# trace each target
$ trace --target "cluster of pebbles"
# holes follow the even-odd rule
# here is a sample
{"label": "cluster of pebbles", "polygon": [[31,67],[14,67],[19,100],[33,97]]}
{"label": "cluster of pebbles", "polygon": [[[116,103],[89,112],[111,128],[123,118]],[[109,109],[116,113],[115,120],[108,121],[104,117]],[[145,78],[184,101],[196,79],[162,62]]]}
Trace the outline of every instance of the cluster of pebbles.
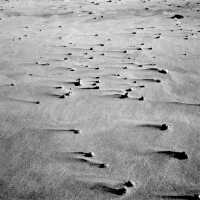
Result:
{"label": "cluster of pebbles", "polygon": [[[102,98],[106,101],[108,96],[109,101],[114,100],[122,102],[131,101],[145,104],[148,99],[145,92],[149,86],[155,90],[159,86],[165,87],[166,82],[163,80],[169,80],[171,71],[167,66],[160,66],[156,61],[157,57],[154,54],[154,44],[166,36],[159,28],[140,25],[131,28],[127,28],[122,25],[123,29],[112,32],[107,31],[101,32],[94,28],[92,32],[81,35],[85,31],[81,31],[80,35],[75,32],[74,37],[66,37],[68,29],[64,23],[54,25],[54,30],[56,34],[49,34],[50,39],[50,43],[47,55],[45,54],[38,58],[35,58],[26,65],[30,66],[22,76],[28,78],[29,82],[35,84],[36,79],[48,82],[47,93],[43,92],[43,98],[39,99],[8,97],[9,100],[19,103],[30,103],[38,109],[45,105],[45,100],[50,98],[49,102],[65,102],[76,101],[77,97],[82,98],[82,95],[89,95]],[[122,5],[127,1],[119,0],[109,0],[105,1],[87,1],[86,5],[80,4],[76,11],[71,11],[67,13],[63,13],[40,15],[35,16],[45,18],[56,16],[61,18],[70,16],[74,20],[83,20],[83,23],[96,24],[107,23],[107,20],[112,20],[112,12],[103,11],[104,6],[109,6]],[[58,151],[51,154],[51,158],[59,162],[63,161],[82,164],[98,170],[110,170],[112,165],[96,159],[98,152],[86,151],[62,152]],[[137,183],[130,179],[123,181],[119,181],[114,184],[107,184],[106,182],[94,183],[89,189],[101,191],[119,196],[125,195],[137,188]],[[36,28],[32,24],[28,24],[23,27],[22,35],[12,34],[12,44],[20,46],[36,35],[37,39],[46,31],[52,32],[42,25]],[[145,155],[160,156],[181,162],[190,159],[189,154],[185,151],[166,149],[167,150],[148,151]],[[42,132],[56,135],[69,133],[77,138],[84,136],[84,131],[76,127],[63,129],[57,127],[55,128],[46,128],[38,129]],[[168,122],[154,123],[137,124],[136,128],[159,131],[162,134],[168,134],[171,126]],[[174,13],[170,13],[169,19],[175,24],[175,28],[165,31],[169,34],[180,32],[184,33],[184,27],[181,20],[186,20],[184,14]],[[199,194],[197,193],[190,195],[165,195],[160,195],[159,198],[190,199],[195,200],[200,199]],[[13,12],[9,15],[3,8],[4,4],[0,3],[1,11],[0,23],[4,23],[6,19],[6,14],[10,17],[22,17],[27,14]],[[139,2],[144,4],[142,12],[151,17],[153,10],[151,4],[151,0]],[[200,106],[200,104],[190,103],[183,101],[162,102],[166,104],[193,106]],[[199,31],[190,30],[187,34],[183,36],[183,40],[189,40],[195,36],[199,37]],[[20,82],[17,78],[13,81],[2,85],[2,87],[9,87],[14,90]],[[131,45],[124,42],[124,44],[116,45],[118,37],[132,41]],[[137,59],[141,55],[148,55],[151,61],[147,63]],[[46,75],[38,73],[34,70],[31,71],[31,67],[38,69],[42,72],[47,71]],[[128,12],[140,15],[140,11],[135,10]],[[162,2],[169,7],[174,7],[172,3]],[[181,52],[183,56],[188,56],[188,52]],[[76,42],[76,38],[83,38],[80,40]],[[5,4],[10,2],[13,0],[7,0]],[[132,45],[134,40],[139,41]],[[152,43],[146,41],[147,37]],[[121,16],[123,11],[119,10]],[[31,98],[36,98],[33,94]],[[50,80],[51,86],[48,85]],[[182,9],[182,6],[177,7]]]}

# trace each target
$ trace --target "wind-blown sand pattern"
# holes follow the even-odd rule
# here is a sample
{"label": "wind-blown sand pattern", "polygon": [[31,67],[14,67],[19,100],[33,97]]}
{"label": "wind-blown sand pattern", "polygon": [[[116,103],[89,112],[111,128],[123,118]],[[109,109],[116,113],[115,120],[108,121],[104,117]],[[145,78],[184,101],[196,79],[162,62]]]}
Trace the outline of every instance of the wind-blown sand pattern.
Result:
{"label": "wind-blown sand pattern", "polygon": [[200,199],[200,131],[200,2],[196,0],[115,0],[0,0],[0,199],[5,200],[94,200],[121,199],[132,200],[176,199],[195,200]]}

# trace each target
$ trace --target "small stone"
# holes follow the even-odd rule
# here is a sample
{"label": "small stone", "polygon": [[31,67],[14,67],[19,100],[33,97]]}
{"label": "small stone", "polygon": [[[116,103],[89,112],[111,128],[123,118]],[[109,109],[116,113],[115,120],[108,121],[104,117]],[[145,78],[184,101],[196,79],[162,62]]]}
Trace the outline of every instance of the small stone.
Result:
{"label": "small stone", "polygon": [[134,90],[132,88],[128,88],[127,90],[126,88],[126,92],[130,92]]}
{"label": "small stone", "polygon": [[95,156],[94,152],[87,152],[89,153],[84,153],[84,156],[87,157],[94,157]]}
{"label": "small stone", "polygon": [[168,129],[168,125],[166,124],[162,124],[160,128],[160,130],[164,130],[163,131]]}
{"label": "small stone", "polygon": [[76,134],[80,134],[80,130],[73,130],[73,133]]}
{"label": "small stone", "polygon": [[171,19],[183,19],[184,17],[185,16],[178,14],[176,14],[172,16]]}
{"label": "small stone", "polygon": [[135,183],[130,180],[125,182],[124,181],[124,186],[128,187],[132,187],[135,186]]}
{"label": "small stone", "polygon": [[110,166],[108,164],[102,163],[103,164],[99,164],[99,168],[108,168]]}
{"label": "small stone", "polygon": [[58,97],[64,99],[65,97],[65,95],[61,95]]}
{"label": "small stone", "polygon": [[139,98],[137,99],[140,101],[144,101],[144,97],[142,96]]}
{"label": "small stone", "polygon": [[169,73],[168,72],[168,71],[164,69],[161,69],[157,71],[160,73],[165,74]]}
{"label": "small stone", "polygon": [[127,92],[124,94],[120,95],[120,97],[121,99],[128,98],[128,92]]}

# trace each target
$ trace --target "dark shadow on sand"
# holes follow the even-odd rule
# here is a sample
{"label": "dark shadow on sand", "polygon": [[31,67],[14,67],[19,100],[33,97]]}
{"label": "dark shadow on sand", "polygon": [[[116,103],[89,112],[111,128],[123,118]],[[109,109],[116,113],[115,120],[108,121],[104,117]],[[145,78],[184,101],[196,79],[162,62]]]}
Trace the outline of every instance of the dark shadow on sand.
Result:
{"label": "dark shadow on sand", "polygon": [[163,199],[175,199],[190,200],[199,200],[200,198],[199,194],[195,194],[193,195],[156,195],[155,197]]}
{"label": "dark shadow on sand", "polygon": [[[79,155],[84,157],[76,157],[77,156],[70,152],[57,152],[52,155],[53,158],[60,162],[70,162],[74,163],[76,162],[81,163],[85,163],[89,165],[90,166],[96,167],[99,168],[108,168],[109,166],[108,164],[97,161],[90,158],[91,159],[88,159],[89,157],[90,156],[86,156],[82,154]],[[88,158],[83,158],[86,157],[88,157]]]}

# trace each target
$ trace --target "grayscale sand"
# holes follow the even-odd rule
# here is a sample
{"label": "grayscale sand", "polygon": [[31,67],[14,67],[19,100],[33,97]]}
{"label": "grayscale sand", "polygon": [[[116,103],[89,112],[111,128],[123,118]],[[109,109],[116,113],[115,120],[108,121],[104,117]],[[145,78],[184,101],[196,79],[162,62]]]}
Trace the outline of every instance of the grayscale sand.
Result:
{"label": "grayscale sand", "polygon": [[194,200],[199,199],[200,185],[200,53],[200,1],[196,0],[90,0],[0,0],[0,200],[94,200],[123,199],[130,200],[179,199]]}

